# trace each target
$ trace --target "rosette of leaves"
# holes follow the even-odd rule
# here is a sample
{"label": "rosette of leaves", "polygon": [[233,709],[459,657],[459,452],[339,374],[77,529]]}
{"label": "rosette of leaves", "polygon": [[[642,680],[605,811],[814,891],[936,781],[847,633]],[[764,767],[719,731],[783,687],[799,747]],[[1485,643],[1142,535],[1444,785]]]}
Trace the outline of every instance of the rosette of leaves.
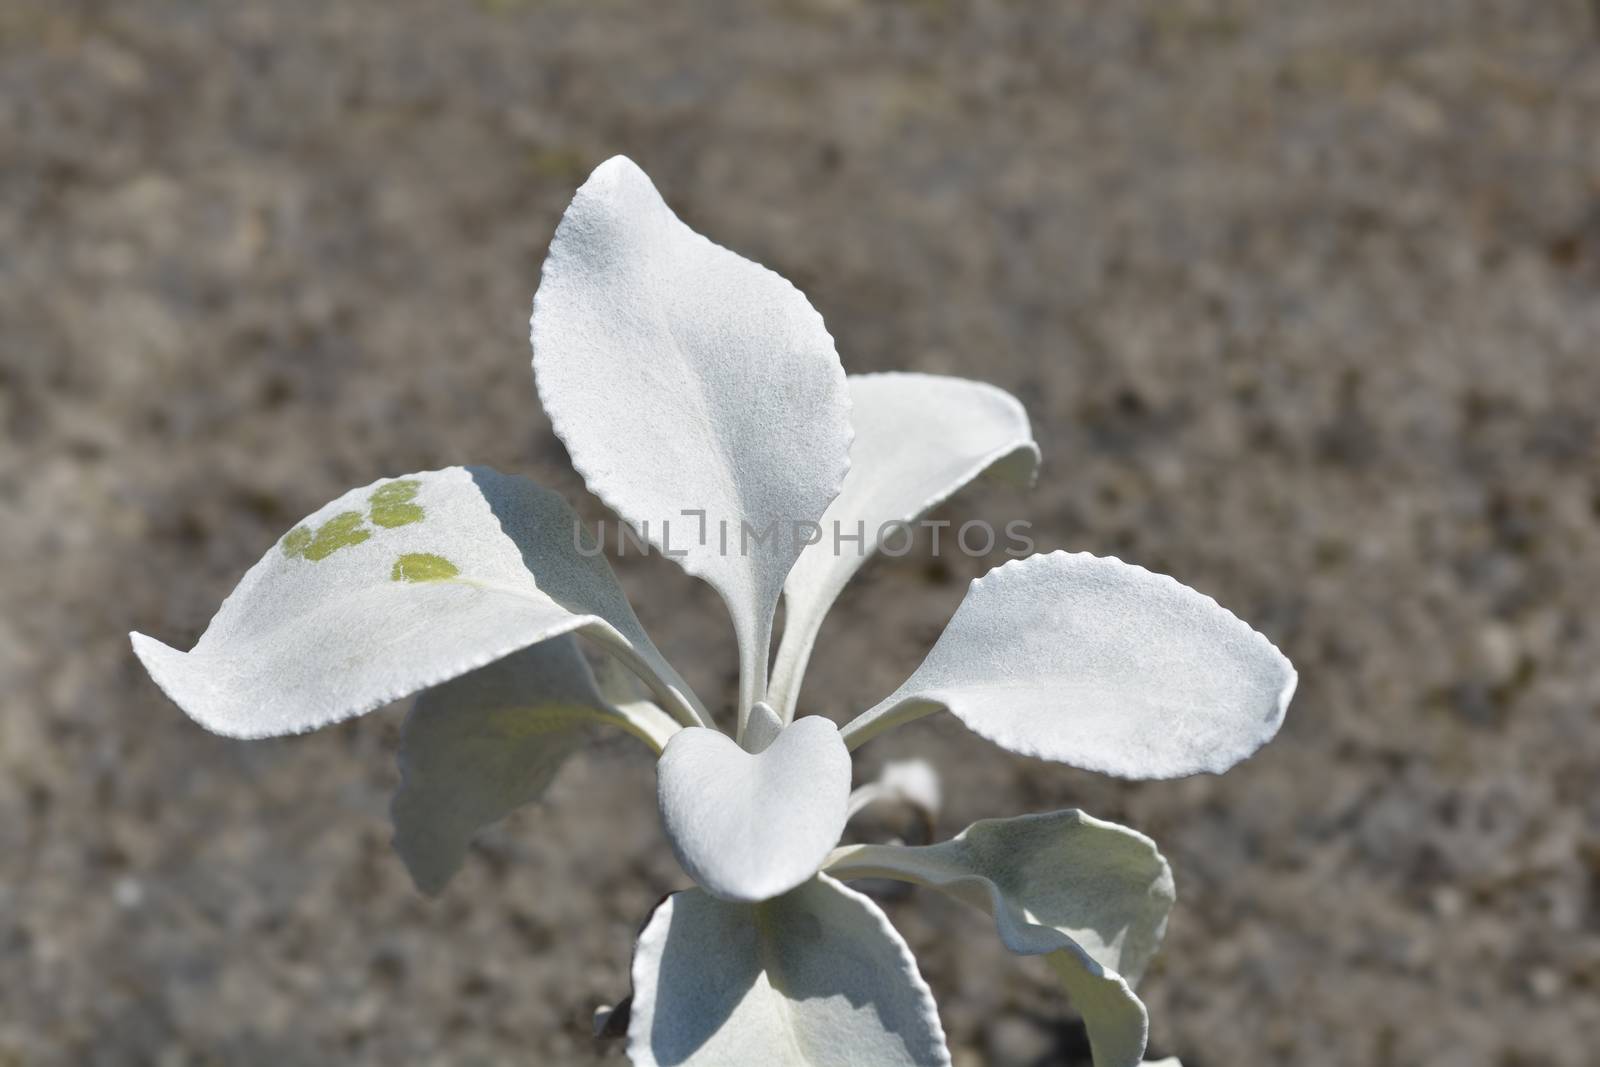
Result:
{"label": "rosette of leaves", "polygon": [[[314,730],[420,693],[403,727],[394,843],[421,890],[437,893],[458,869],[473,832],[538,797],[595,723],[628,732],[656,753],[660,822],[692,886],[667,897],[643,925],[633,962],[626,1049],[636,1065],[948,1065],[937,1009],[907,946],[853,879],[904,879],[984,909],[1008,950],[1045,957],[1085,1022],[1099,1067],[1126,1067],[1143,1059],[1148,1019],[1133,987],[1159,945],[1174,896],[1169,866],[1146,836],[1073,810],[976,823],[945,843],[839,845],[847,820],[883,786],[852,793],[852,750],[886,731],[928,714],[951,714],[982,738],[1013,752],[1128,778],[1156,779],[1227,770],[1277,732],[1297,677],[1271,643],[1205,595],[1121,560],[1057,552],[1008,562],[975,581],[924,662],[897,690],[844,723],[795,711],[814,637],[835,597],[896,524],[915,520],[982,473],[1028,484],[1039,457],[1022,405],[991,385],[919,373],[846,376],[821,318],[790,282],[695,233],[676,217],[638,166],[620,156],[601,165],[578,191],[553,238],[532,312],[533,367],[542,404],[590,491],[688,572],[710,584],[725,600],[740,648],[740,696],[727,734],[653,644],[581,522],[563,498],[522,478],[475,466],[422,472],[350,491],[292,529],[250,569],[188,653],[134,633],[133,648],[161,689],[206,729],[246,739]],[[769,654],[780,598],[787,619],[775,657]],[[863,530],[860,545],[814,533]]]}

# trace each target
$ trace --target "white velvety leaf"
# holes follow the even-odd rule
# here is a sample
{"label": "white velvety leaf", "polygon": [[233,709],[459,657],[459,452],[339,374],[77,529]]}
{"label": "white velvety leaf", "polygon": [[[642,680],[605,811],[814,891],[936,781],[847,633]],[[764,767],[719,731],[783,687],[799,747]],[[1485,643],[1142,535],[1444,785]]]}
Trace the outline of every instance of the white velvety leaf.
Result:
{"label": "white velvety leaf", "polygon": [[695,889],[671,895],[656,911],[638,940],[632,969],[633,999],[627,1052],[636,1067],[946,1067],[950,1062],[935,1004],[905,943],[870,899],[821,876],[776,899],[757,904],[730,903]]}
{"label": "white velvety leaf", "polygon": [[787,726],[761,753],[749,753],[719,731],[700,728],[684,729],[671,738],[658,764],[658,800],[664,828],[680,864],[699,885],[719,897],[734,901],[761,901],[781,894],[813,876],[839,839],[846,821],[851,774],[851,759],[833,722],[813,715]]}
{"label": "white velvety leaf", "polygon": [[1170,778],[1201,772],[1219,773],[1253,753],[1277,732],[1297,682],[1293,666],[1270,642],[1211,599],[1165,576],[1110,558],[1055,552],[1006,563],[976,580],[926,660],[896,692],[846,726],[842,732],[852,748],[895,725],[946,707],[977,733],[1011,751],[1128,778]]}
{"label": "white velvety leaf", "polygon": [[1145,1011],[1131,990],[1159,945],[1175,895],[1169,867],[1148,837],[1075,810],[977,822],[950,841],[931,846],[859,845],[840,848],[825,868],[835,878],[894,878],[934,888],[992,913],[1006,948],[1023,955],[1045,955],[1087,1024],[1098,1067],[1123,1067],[1141,1062],[1146,1032]]}
{"label": "white velvety leaf", "polygon": [[541,796],[567,757],[586,742],[595,723],[617,726],[637,736],[659,754],[678,726],[648,702],[615,707],[603,698],[573,636],[563,635],[516,653],[422,693],[405,722],[399,752],[401,784],[391,806],[396,847],[421,891],[437,894],[460,867],[471,838],[477,831]]}
{"label": "white velvety leaf", "polygon": [[245,738],[298,733],[350,718],[561,634],[580,631],[598,640],[647,679],[659,701],[682,723],[703,722],[688,688],[649,641],[603,557],[578,550],[579,520],[560,497],[531,483],[484,468],[451,468],[378,482],[347,493],[298,525],[247,572],[190,653],[180,652],[141,634],[131,634],[136,653],[162,689],[193,718],[215,732]]}
{"label": "white velvety leaf", "polygon": [[660,550],[720,591],[733,617],[741,652],[740,733],[750,707],[764,695],[772,621],[782,584],[807,535],[795,525],[818,519],[837,493],[849,463],[849,398],[832,339],[805,297],[784,278],[700,236],[675,217],[644,173],[627,158],[616,157],[599,166],[577,193],[555,233],[534,303],[531,327],[535,375],[543,406],[589,488]]}
{"label": "white velvety leaf", "polygon": [[[804,550],[785,580],[785,626],[773,670],[771,701],[784,717],[792,717],[806,665],[823,619],[839,593],[887,536],[890,552],[909,548],[909,531],[893,524],[911,524],[986,471],[1021,486],[1031,483],[1040,457],[1024,409],[1014,397],[992,385],[958,378],[914,373],[886,373],[849,376],[854,436],[849,474],[821,521],[822,537]],[[862,541],[846,540],[861,533]]]}

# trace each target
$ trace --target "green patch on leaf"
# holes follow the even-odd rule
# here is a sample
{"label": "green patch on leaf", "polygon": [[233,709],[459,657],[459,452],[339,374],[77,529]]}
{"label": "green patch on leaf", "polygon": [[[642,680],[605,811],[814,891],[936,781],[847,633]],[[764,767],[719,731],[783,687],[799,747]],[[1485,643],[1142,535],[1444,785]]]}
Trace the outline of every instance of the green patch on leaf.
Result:
{"label": "green patch on leaf", "polygon": [[387,528],[397,527],[420,521],[425,517],[423,508],[413,502],[421,486],[421,481],[413,479],[406,479],[389,482],[375,489],[370,496],[371,520],[376,525]]}
{"label": "green patch on leaf", "polygon": [[323,523],[304,547],[303,552],[304,558],[311,561],[319,561],[339,550],[366,541],[371,535],[371,531],[362,525],[363,517],[359,512],[350,511],[340,513]]}
{"label": "green patch on leaf", "polygon": [[281,545],[282,551],[287,558],[298,558],[303,557],[308,547],[312,544],[313,538],[311,530],[305,526],[300,526],[291,531],[282,538]]}
{"label": "green patch on leaf", "polygon": [[453,578],[459,576],[459,569],[450,561],[440,556],[429,553],[409,553],[400,556],[395,562],[391,575],[393,581],[421,582],[437,581]]}

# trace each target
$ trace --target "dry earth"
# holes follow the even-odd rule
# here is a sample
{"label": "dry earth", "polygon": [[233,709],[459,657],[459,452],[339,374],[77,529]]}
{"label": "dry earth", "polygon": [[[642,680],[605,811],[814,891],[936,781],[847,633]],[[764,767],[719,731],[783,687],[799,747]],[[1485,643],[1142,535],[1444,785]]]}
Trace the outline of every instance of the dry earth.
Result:
{"label": "dry earth", "polygon": [[[1279,740],[1226,777],[1133,785],[1009,757],[939,720],[874,743],[863,763],[920,752],[946,772],[945,834],[975,818],[1076,805],[1151,833],[1174,863],[1181,895],[1163,958],[1146,983],[1155,1050],[1193,1066],[1587,1065],[1600,1011],[1600,34],[1584,2],[801,2],[768,5],[286,0],[270,4],[0,0],[0,1064],[589,1064],[621,1058],[587,1038],[589,1010],[624,991],[631,932],[659,894],[685,883],[660,839],[644,753],[612,740],[566,768],[548,802],[491,833],[438,903],[416,896],[386,842],[398,711],[301,739],[245,745],[206,735],[161,698],[132,660],[124,633],[136,627],[186,648],[245,568],[302,515],[375,476],[482,461],[582,495],[533,398],[524,323],[543,250],[565,201],[591,165],[618,151],[640,160],[691,224],[795,279],[826,317],[849,369],[917,368],[994,380],[1028,404],[1046,460],[1036,492],[965,492],[945,514],[1031,519],[1040,544],[1119,554],[1212,593],[1279,642],[1302,669],[1301,691]],[[1005,957],[981,918],[914,894],[889,905],[939,997],[960,1066],[1081,1063],[1082,1036],[1041,967]],[[837,716],[878,699],[916,663],[984,561],[922,555],[869,567],[824,633],[806,705]],[[703,693],[731,698],[732,639],[714,596],[657,559],[622,566],[647,624]]]}

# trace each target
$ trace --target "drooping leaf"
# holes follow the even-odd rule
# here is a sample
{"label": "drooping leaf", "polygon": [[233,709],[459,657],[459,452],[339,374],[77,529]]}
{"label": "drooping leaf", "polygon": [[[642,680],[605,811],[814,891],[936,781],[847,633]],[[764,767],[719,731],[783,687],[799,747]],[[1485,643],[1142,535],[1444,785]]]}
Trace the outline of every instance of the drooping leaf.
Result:
{"label": "drooping leaf", "polygon": [[934,888],[992,914],[1004,945],[1016,954],[1045,956],[1085,1021],[1098,1067],[1131,1067],[1142,1059],[1147,1029],[1145,1010],[1131,990],[1159,946],[1174,898],[1170,869],[1148,837],[1075,810],[977,822],[950,841],[928,846],[858,845],[838,849],[825,868],[835,878],[892,878]]}
{"label": "drooping leaf", "polygon": [[399,752],[401,783],[391,806],[396,847],[421,891],[437,894],[460,867],[473,834],[541,796],[567,758],[587,741],[595,724],[616,726],[636,736],[659,754],[678,726],[651,704],[614,705],[603,698],[573,636],[564,634],[423,692],[405,721]]}

